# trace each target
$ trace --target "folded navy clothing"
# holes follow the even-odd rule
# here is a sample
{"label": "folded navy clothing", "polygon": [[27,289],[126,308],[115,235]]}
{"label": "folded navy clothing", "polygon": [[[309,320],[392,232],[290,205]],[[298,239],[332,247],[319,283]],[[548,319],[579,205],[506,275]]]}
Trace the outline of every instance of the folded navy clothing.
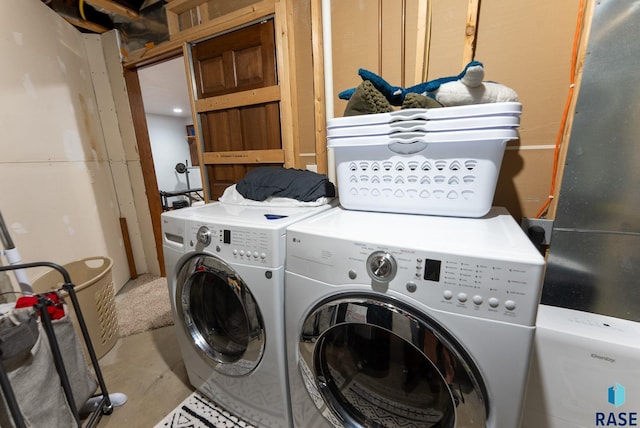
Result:
{"label": "folded navy clothing", "polygon": [[273,167],[259,167],[249,171],[236,185],[236,190],[245,198],[259,201],[263,201],[270,197],[281,197],[294,199],[305,202],[314,201],[322,197],[335,197],[335,187],[326,176],[311,171]]}

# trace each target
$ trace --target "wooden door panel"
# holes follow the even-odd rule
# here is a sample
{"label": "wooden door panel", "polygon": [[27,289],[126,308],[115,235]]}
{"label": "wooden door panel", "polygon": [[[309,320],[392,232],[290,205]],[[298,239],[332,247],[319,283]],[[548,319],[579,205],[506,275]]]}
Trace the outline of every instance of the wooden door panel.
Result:
{"label": "wooden door panel", "polygon": [[[192,55],[197,86],[197,95],[199,99],[240,91],[275,85],[277,81],[275,62],[275,52],[273,19],[268,21],[229,33],[197,44],[192,47]],[[215,64],[216,72],[222,68],[225,74],[224,85],[220,85],[221,79],[215,74],[210,77],[207,73],[211,61]],[[223,62],[222,67],[217,62]]]}
{"label": "wooden door panel", "polygon": [[237,182],[236,177],[239,176],[244,176],[246,173],[246,168],[242,165],[209,165],[207,168],[209,184],[208,182],[212,200],[217,200],[223,193],[226,188]]}
{"label": "wooden door panel", "polygon": [[195,95],[202,135],[203,158],[206,167],[209,196],[213,201],[222,194],[225,188],[243,178],[249,170],[258,166],[281,166],[284,162],[280,122],[280,89],[277,85],[274,22],[270,20],[222,35],[193,45],[191,49],[196,86]]}
{"label": "wooden door panel", "polygon": [[248,150],[275,149],[281,148],[280,133],[279,110],[275,102],[270,104],[247,107],[239,109],[240,113],[240,123],[242,130],[243,149]]}
{"label": "wooden door panel", "polygon": [[202,92],[213,93],[224,91],[227,87],[226,76],[224,68],[224,60],[222,56],[217,56],[199,62],[200,74],[208,76],[206,80],[202,81]]}
{"label": "wooden door panel", "polygon": [[236,150],[238,146],[237,142],[242,141],[241,129],[233,124],[239,122],[239,115],[237,109],[229,109],[223,111],[200,114],[201,118],[204,147],[204,152],[219,152]]}
{"label": "wooden door panel", "polygon": [[233,63],[236,79],[235,86],[239,88],[242,87],[248,87],[259,84],[262,88],[264,80],[262,58],[262,46],[256,46],[240,50],[234,52]]}
{"label": "wooden door panel", "polygon": [[216,152],[248,150],[281,149],[279,110],[277,102],[265,104],[229,109],[213,112],[201,113],[201,119],[205,152]]}

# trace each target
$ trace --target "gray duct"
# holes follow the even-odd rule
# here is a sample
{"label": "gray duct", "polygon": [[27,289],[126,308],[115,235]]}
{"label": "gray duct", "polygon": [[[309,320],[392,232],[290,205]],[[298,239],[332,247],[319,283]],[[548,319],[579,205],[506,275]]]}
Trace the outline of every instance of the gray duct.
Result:
{"label": "gray duct", "polygon": [[542,298],[542,303],[636,321],[640,321],[640,80],[640,4],[629,0],[605,0],[596,3],[581,83],[554,225]]}

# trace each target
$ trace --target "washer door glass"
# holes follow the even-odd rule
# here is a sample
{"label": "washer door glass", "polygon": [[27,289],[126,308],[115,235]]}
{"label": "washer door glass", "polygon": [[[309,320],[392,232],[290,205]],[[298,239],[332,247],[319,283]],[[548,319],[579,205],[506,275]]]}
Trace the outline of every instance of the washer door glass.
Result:
{"label": "washer door glass", "polygon": [[177,310],[184,328],[196,348],[207,361],[218,371],[227,375],[240,376],[250,373],[256,368],[264,352],[265,343],[263,319],[255,299],[246,283],[230,266],[215,256],[204,254],[193,254],[183,263],[177,273],[176,302]]}
{"label": "washer door glass", "polygon": [[383,301],[378,297],[341,298],[322,304],[311,312],[305,323],[299,345],[301,370],[307,388],[317,407],[334,426],[361,427],[432,427],[444,428],[465,427],[485,427],[487,418],[486,391],[474,363],[465,351],[433,321],[396,302]]}

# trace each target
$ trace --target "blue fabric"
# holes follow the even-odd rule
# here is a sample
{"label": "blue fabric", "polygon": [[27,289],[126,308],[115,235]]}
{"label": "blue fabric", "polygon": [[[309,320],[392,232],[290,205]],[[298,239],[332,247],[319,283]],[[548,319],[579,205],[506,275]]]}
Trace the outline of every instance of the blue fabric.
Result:
{"label": "blue fabric", "polygon": [[[401,106],[405,98],[408,93],[417,93],[429,96],[429,92],[437,90],[442,84],[462,79],[469,68],[478,65],[484,65],[478,61],[471,61],[465,67],[461,73],[455,76],[444,77],[425,82],[406,88],[394,86],[387,82],[381,77],[372,72],[365,69],[359,69],[358,73],[363,80],[367,80],[371,82],[377,90],[381,92],[393,106]],[[343,91],[338,94],[339,98],[345,100],[349,100],[355,91],[355,87]]]}

